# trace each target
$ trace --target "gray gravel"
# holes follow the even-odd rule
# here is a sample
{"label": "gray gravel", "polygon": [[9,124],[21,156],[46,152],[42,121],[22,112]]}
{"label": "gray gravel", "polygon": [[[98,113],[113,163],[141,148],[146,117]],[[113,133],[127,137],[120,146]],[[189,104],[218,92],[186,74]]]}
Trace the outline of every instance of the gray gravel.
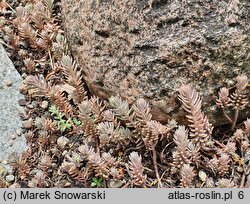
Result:
{"label": "gray gravel", "polygon": [[[0,43],[0,108],[0,150],[1,148],[0,155],[0,161],[3,161],[7,159],[10,154],[15,153],[20,153],[27,148],[24,136],[18,137],[13,141],[11,138],[12,135],[15,135],[17,130],[20,130],[22,123],[20,119],[19,114],[24,111],[23,107],[19,107],[18,100],[24,97],[20,94],[18,90],[22,80],[21,76],[19,75],[10,59],[8,58],[7,54]],[[6,82],[12,82],[7,84]]]}

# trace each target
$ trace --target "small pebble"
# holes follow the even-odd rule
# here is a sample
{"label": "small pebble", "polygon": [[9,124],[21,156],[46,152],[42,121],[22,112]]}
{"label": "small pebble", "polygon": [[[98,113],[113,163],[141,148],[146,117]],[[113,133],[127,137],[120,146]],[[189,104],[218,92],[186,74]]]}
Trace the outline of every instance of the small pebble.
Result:
{"label": "small pebble", "polygon": [[108,186],[111,188],[120,188],[123,184],[124,183],[120,180],[112,179],[108,181]]}
{"label": "small pebble", "polygon": [[20,128],[16,129],[16,134],[19,136],[21,136],[23,131],[21,130],[23,129]]}
{"label": "small pebble", "polygon": [[20,99],[19,98],[18,103],[20,106],[25,106],[27,102],[25,99]]}
{"label": "small pebble", "polygon": [[2,164],[7,165],[8,163],[8,161],[7,160],[3,160],[2,163]]}
{"label": "small pebble", "polygon": [[47,109],[49,103],[47,102],[49,101],[42,101],[41,106],[41,108],[46,109]]}
{"label": "small pebble", "polygon": [[6,80],[4,80],[4,84],[9,87],[12,86],[12,81],[8,79]]}
{"label": "small pebble", "polygon": [[6,176],[5,180],[8,182],[13,182],[15,179],[14,175],[9,175],[7,176]]}
{"label": "small pebble", "polygon": [[241,173],[245,170],[240,166],[239,166],[236,168],[237,172]]}
{"label": "small pebble", "polygon": [[66,182],[64,185],[64,187],[70,187],[72,184],[70,182]]}
{"label": "small pebble", "polygon": [[29,121],[26,121],[22,123],[22,127],[25,129],[31,129],[33,125],[33,121],[31,120],[27,120]]}
{"label": "small pebble", "polygon": [[28,74],[24,73],[21,75],[24,80],[27,76],[27,75]]}
{"label": "small pebble", "polygon": [[205,182],[208,178],[207,174],[203,171],[201,169],[199,172],[199,176],[201,180],[201,181]]}
{"label": "small pebble", "polygon": [[52,169],[54,169],[58,166],[57,165],[56,163],[52,163],[51,166]]}
{"label": "small pebble", "polygon": [[30,109],[33,109],[34,107],[34,105],[32,104],[27,104],[26,107]]}
{"label": "small pebble", "polygon": [[10,136],[12,140],[15,140],[16,139],[16,135],[14,134]]}
{"label": "small pebble", "polygon": [[34,106],[32,107],[38,107],[38,102],[37,101],[33,101],[31,104]]}

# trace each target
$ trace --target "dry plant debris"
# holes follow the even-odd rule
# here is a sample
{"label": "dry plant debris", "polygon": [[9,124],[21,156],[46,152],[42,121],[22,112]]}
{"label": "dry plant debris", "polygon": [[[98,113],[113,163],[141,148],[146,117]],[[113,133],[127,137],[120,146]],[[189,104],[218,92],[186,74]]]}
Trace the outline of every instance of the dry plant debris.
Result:
{"label": "dry plant debris", "polygon": [[26,114],[22,115],[22,119],[29,122],[29,127],[24,126],[28,150],[19,156],[14,155],[7,161],[12,165],[15,181],[7,182],[5,178],[0,178],[0,187],[141,187],[145,188],[156,187],[198,187],[250,187],[250,118],[239,122],[238,117],[241,112],[249,108],[249,78],[244,74],[237,76],[234,87],[224,87],[220,89],[216,101],[212,102],[217,104],[218,108],[228,120],[228,125],[213,127],[208,118],[202,111],[202,97],[190,84],[181,86],[176,95],[186,112],[187,124],[177,124],[173,117],[166,125],[152,119],[150,104],[145,99],[140,98],[131,105],[119,96],[112,96],[107,102],[95,96],[90,95],[83,79],[84,67],[78,67],[77,63],[72,57],[63,31],[61,27],[60,10],[60,0],[32,0],[12,1],[2,0],[0,6],[1,16],[0,20],[1,42],[6,48],[25,81],[19,90],[27,97],[22,103],[26,108]]}

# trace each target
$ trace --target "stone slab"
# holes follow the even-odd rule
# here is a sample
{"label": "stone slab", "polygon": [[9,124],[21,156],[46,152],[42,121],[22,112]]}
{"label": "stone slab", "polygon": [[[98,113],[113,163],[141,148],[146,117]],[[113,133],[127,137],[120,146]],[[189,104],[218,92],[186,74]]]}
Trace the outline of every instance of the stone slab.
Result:
{"label": "stone slab", "polygon": [[18,100],[25,97],[19,93],[19,86],[22,81],[21,77],[15,68],[12,62],[7,55],[6,51],[4,49],[0,43],[0,161],[6,160],[12,153],[20,153],[27,148],[24,136],[19,137],[17,136],[15,140],[12,140],[11,136],[16,133],[16,130],[21,128],[22,123],[19,116],[20,112],[24,111],[22,107],[19,107]]}

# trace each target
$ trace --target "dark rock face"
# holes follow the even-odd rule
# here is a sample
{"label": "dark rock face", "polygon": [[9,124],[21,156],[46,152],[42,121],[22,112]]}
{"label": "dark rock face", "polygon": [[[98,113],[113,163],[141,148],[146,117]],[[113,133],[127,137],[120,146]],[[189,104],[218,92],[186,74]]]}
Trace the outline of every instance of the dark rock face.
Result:
{"label": "dark rock face", "polygon": [[139,97],[145,97],[153,106],[153,116],[164,123],[170,117],[174,116],[181,119],[183,114],[176,111],[180,105],[176,97],[176,90],[183,84],[191,83],[200,91],[203,97],[204,110],[208,113],[212,123],[217,118],[216,114],[220,114],[215,107],[215,98],[219,87],[233,85],[232,78],[243,72],[250,78],[250,0],[132,0],[92,0],[86,1],[80,0],[62,0],[62,14],[67,37],[80,66],[84,68],[85,79],[91,92],[103,98],[118,94],[130,102]]}

